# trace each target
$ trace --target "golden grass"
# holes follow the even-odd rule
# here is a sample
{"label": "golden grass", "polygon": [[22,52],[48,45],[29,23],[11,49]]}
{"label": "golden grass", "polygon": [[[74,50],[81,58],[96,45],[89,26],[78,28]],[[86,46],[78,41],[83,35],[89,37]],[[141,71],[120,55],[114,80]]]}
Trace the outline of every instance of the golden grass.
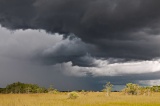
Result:
{"label": "golden grass", "polygon": [[144,95],[138,96],[129,96],[123,95],[120,93],[111,93],[111,96],[109,97],[104,94],[106,93],[98,92],[90,92],[86,94],[82,93],[79,93],[79,97],[76,99],[68,99],[68,93],[49,94],[0,94],[0,106],[160,106],[160,93],[156,93],[151,95],[152,96],[142,96]]}

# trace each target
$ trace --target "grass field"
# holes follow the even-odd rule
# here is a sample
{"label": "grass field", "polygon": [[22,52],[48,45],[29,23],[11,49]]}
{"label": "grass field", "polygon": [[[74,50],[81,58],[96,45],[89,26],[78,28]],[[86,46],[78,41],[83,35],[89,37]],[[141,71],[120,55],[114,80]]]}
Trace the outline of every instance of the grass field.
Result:
{"label": "grass field", "polygon": [[80,96],[76,99],[68,99],[68,93],[49,94],[0,94],[0,106],[160,106],[160,93],[155,93],[150,96],[143,96],[145,95],[137,96],[130,96],[124,95],[120,93],[111,93],[111,96],[109,97],[104,94],[106,93],[100,92],[90,92],[86,94],[82,93],[78,93],[79,95]]}

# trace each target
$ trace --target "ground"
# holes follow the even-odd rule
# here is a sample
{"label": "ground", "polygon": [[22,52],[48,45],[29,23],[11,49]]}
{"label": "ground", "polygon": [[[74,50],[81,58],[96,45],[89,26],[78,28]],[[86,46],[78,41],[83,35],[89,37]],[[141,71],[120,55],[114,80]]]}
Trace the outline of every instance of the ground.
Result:
{"label": "ground", "polygon": [[122,93],[116,92],[111,93],[111,96],[107,96],[106,93],[100,92],[87,92],[78,93],[79,97],[76,99],[68,99],[68,94],[66,91],[66,93],[48,94],[0,94],[0,106],[160,106],[160,93],[156,93],[152,94],[149,96],[142,95],[138,96],[124,95]]}

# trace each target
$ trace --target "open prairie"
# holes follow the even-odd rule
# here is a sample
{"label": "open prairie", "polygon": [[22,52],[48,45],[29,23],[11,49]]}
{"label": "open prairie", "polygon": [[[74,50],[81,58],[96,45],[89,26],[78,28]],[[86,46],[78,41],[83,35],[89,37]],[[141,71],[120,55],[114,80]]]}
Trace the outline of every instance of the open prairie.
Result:
{"label": "open prairie", "polygon": [[107,95],[103,92],[85,92],[81,93],[78,93],[79,97],[76,99],[68,99],[68,93],[49,94],[0,94],[0,106],[160,106],[160,93],[155,93],[149,96],[142,95],[138,96],[124,95],[121,93],[116,92],[112,93],[111,92],[111,96],[105,96]]}

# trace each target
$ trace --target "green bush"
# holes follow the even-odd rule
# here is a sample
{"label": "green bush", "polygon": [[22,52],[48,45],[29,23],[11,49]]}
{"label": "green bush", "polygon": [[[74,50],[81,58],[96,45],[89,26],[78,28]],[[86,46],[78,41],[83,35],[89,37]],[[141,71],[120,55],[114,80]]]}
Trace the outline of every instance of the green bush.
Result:
{"label": "green bush", "polygon": [[74,91],[69,93],[69,97],[67,98],[71,99],[75,99],[79,97],[78,93]]}
{"label": "green bush", "polygon": [[48,93],[53,94],[58,94],[60,92],[56,89],[55,89],[51,91],[48,91]]}
{"label": "green bush", "polygon": [[137,84],[129,83],[128,84],[127,82],[126,87],[121,91],[125,93],[123,94],[133,95],[137,95],[141,94],[142,87]]}

